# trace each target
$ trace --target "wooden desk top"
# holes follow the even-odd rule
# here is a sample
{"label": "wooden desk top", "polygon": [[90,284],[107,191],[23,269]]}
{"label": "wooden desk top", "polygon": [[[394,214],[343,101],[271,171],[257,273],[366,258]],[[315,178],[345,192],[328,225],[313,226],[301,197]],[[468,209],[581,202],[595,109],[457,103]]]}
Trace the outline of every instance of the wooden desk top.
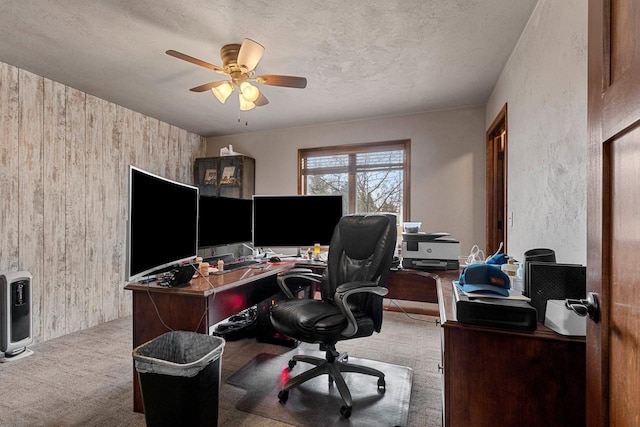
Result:
{"label": "wooden desk top", "polygon": [[137,282],[127,284],[123,289],[135,291],[143,291],[160,292],[201,297],[205,297],[217,292],[221,292],[254,281],[285,271],[292,267],[296,263],[286,261],[279,263],[265,263],[257,264],[227,272],[220,274],[211,274],[207,277],[201,277],[193,278],[189,286],[181,287],[177,288],[173,287],[159,286],[157,282],[141,283]]}
{"label": "wooden desk top", "polygon": [[455,304],[453,294],[452,283],[457,277],[446,276],[438,279],[437,286],[441,322],[443,326],[452,327],[471,328],[495,333],[514,334],[529,336],[536,339],[540,339],[585,342],[585,337],[575,336],[568,336],[562,335],[545,326],[542,322],[538,322],[536,331],[530,332],[522,332],[496,328],[462,324],[457,320]]}

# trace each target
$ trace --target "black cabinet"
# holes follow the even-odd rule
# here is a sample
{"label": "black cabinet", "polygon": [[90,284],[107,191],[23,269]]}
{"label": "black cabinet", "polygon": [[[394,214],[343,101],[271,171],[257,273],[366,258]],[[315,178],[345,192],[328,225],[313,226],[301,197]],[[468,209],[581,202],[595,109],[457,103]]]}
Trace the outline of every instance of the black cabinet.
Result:
{"label": "black cabinet", "polygon": [[195,173],[194,181],[199,188],[201,195],[237,198],[250,199],[254,195],[255,189],[255,159],[242,155],[200,158],[195,159],[194,175]]}

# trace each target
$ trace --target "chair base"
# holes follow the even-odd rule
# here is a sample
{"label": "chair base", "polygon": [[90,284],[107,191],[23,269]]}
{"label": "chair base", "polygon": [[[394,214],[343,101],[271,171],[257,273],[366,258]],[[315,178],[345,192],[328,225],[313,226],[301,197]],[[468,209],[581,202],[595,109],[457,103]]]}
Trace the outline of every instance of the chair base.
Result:
{"label": "chair base", "polygon": [[294,355],[288,364],[289,371],[291,371],[297,362],[305,362],[316,366],[288,380],[278,395],[280,402],[285,403],[288,398],[288,394],[289,390],[311,379],[324,374],[328,375],[330,385],[335,382],[344,405],[340,410],[343,417],[347,418],[351,415],[352,401],[352,397],[342,373],[358,373],[378,377],[377,387],[379,392],[384,393],[386,385],[384,373],[376,369],[365,366],[352,364],[347,362],[348,356],[346,353],[338,354],[334,347],[326,348],[326,358],[322,358],[305,355]]}

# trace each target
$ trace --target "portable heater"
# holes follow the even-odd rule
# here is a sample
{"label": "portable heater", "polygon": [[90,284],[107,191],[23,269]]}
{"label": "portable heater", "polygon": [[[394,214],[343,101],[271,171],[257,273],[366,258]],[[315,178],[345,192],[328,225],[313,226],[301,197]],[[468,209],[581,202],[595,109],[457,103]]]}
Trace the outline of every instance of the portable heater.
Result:
{"label": "portable heater", "polygon": [[26,346],[33,342],[32,333],[32,275],[25,271],[0,273],[0,352],[4,353],[3,362],[13,358],[26,356],[32,353]]}

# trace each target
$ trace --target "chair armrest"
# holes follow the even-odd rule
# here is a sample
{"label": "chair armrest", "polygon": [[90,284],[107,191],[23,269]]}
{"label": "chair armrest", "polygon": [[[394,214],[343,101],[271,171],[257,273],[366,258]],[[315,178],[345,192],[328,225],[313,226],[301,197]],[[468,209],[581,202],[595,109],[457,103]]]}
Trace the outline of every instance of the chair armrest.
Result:
{"label": "chair armrest", "polygon": [[343,284],[337,287],[334,296],[334,301],[344,315],[347,317],[348,323],[347,327],[342,332],[342,336],[350,337],[356,334],[358,327],[356,319],[348,305],[347,302],[348,297],[354,294],[363,293],[372,293],[380,296],[384,296],[388,293],[388,289],[382,286],[378,286],[373,282],[361,282],[351,282]]}
{"label": "chair armrest", "polygon": [[312,272],[312,270],[304,268],[293,268],[277,276],[277,281],[278,285],[283,293],[290,299],[296,299],[290,289],[286,284],[286,281],[290,279],[295,278],[306,280],[312,283],[320,283],[322,276],[318,274]]}

